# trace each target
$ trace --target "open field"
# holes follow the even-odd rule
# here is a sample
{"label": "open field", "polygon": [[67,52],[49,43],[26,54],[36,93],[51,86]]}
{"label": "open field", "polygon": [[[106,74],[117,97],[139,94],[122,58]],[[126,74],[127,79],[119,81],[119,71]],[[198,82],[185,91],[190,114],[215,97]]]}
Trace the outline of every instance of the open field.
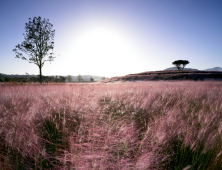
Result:
{"label": "open field", "polygon": [[211,170],[222,170],[222,82],[206,81],[180,81],[174,82],[154,81],[148,82],[105,84],[93,84],[25,85],[0,85],[0,166],[4,169],[99,169],[136,169],[141,170],[148,169],[189,170],[204,169]]}

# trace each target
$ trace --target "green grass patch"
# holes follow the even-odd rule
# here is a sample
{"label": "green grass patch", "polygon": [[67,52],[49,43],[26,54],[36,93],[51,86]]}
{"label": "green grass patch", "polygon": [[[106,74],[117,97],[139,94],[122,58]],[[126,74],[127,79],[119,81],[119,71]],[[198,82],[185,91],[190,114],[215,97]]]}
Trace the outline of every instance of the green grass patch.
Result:
{"label": "green grass patch", "polygon": [[193,149],[189,146],[185,146],[182,141],[178,140],[175,140],[171,145],[171,147],[168,147],[165,151],[166,154],[171,156],[163,163],[165,164],[164,168],[168,170],[182,170],[189,167],[189,170],[211,170],[209,169],[216,170],[221,170],[222,168],[218,163],[215,164],[216,155],[217,151],[215,150],[211,150],[205,151],[205,148],[203,144],[198,145],[197,149]]}

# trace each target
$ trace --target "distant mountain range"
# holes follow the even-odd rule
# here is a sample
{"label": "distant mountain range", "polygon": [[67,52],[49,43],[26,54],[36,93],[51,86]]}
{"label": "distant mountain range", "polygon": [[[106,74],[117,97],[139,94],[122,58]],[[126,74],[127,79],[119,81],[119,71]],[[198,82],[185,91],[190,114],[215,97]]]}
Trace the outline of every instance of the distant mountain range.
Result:
{"label": "distant mountain range", "polygon": [[[89,75],[81,75],[81,76],[84,80],[85,81],[90,81],[91,76],[94,80],[94,81],[98,81],[102,80],[103,76],[99,76]],[[73,80],[74,81],[78,81],[78,76],[71,76]],[[66,75],[65,77],[67,77]]]}
{"label": "distant mountain range", "polygon": [[[94,81],[98,81],[102,80],[103,77],[101,76],[87,75],[81,75],[81,77],[82,77],[84,81],[90,81],[91,76],[94,80]],[[73,81],[78,81],[78,76],[71,76]],[[65,76],[63,77],[68,77],[66,76]]]}
{"label": "distant mountain range", "polygon": [[[102,80],[103,77],[101,76],[87,75],[81,75],[82,79],[85,81],[90,81],[91,76],[94,80],[94,81],[98,81]],[[3,75],[5,77],[36,77],[38,76],[33,74],[31,75],[23,75],[13,74],[9,75],[1,73],[0,74]],[[73,81],[78,81],[78,74],[77,76],[73,76],[71,75]],[[56,77],[55,75],[50,75],[55,77]],[[60,75],[56,75],[58,76],[57,77],[60,77]],[[68,76],[64,76],[62,77],[66,77]]]}
{"label": "distant mountain range", "polygon": [[222,71],[222,68],[220,67],[213,67],[215,68],[210,68],[203,71]]}
{"label": "distant mountain range", "polygon": [[[222,71],[222,68],[220,67],[216,67],[207,69],[203,70],[199,70],[202,71]],[[177,67],[171,67],[166,69],[164,70],[178,70]],[[188,68],[184,68],[184,70],[197,70],[199,69]]]}

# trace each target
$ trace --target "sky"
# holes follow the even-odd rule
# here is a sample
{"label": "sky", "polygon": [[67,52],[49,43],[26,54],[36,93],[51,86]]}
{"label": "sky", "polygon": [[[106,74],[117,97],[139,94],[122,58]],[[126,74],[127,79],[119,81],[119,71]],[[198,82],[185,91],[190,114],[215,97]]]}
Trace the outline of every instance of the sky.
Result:
{"label": "sky", "polygon": [[7,74],[39,74],[39,69],[37,65],[21,59],[15,58],[15,53],[12,51],[17,44],[21,44],[24,40],[25,24],[31,18],[40,16],[49,20],[55,31],[54,43],[55,42],[53,51],[56,57],[52,63],[45,63],[42,70],[43,75],[92,75],[109,77],[118,76],[149,71],[163,70],[170,67],[173,67],[172,62],[176,60],[187,60],[191,63],[185,67],[189,68],[193,68],[201,70],[214,67],[222,67],[222,0],[0,0],[0,73]]}

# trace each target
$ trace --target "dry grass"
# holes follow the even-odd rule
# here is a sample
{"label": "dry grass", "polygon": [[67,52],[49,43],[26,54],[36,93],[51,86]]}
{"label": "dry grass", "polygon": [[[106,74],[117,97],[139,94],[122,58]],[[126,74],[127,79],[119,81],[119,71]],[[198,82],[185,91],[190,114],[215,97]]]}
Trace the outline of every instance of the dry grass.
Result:
{"label": "dry grass", "polygon": [[222,83],[210,81],[196,82],[191,81],[175,82],[161,82],[120,83],[114,84],[100,84],[40,85],[15,86],[5,85],[0,86],[0,166],[4,169],[124,169],[203,169],[221,170],[222,164]]}

